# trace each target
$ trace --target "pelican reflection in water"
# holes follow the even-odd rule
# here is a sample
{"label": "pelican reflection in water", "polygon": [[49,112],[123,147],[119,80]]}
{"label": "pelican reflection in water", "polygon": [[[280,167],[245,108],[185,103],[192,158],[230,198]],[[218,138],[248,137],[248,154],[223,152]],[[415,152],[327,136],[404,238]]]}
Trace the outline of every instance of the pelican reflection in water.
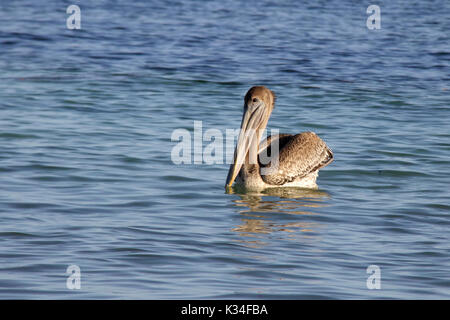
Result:
{"label": "pelican reflection in water", "polygon": [[[244,99],[244,112],[241,125],[241,129],[234,154],[234,161],[230,167],[226,181],[226,189],[230,188],[235,180],[237,184],[251,190],[260,190],[277,187],[290,187],[317,188],[316,179],[318,175],[318,170],[327,165],[333,161],[333,153],[321,139],[314,132],[303,132],[295,135],[287,134],[271,135],[260,144],[261,134],[266,127],[275,102],[275,96],[273,92],[264,86],[255,86],[248,91]],[[263,161],[262,154],[271,157],[269,161]]]}
{"label": "pelican reflection in water", "polygon": [[[321,224],[313,217],[319,213],[315,212],[317,208],[322,208],[327,206],[327,200],[331,197],[327,192],[317,190],[293,188],[272,188],[259,192],[249,192],[242,194],[237,194],[241,198],[232,201],[241,216],[241,222],[231,230],[251,239],[244,239],[238,240],[250,246],[258,246],[266,244],[258,235],[267,234],[274,232],[288,232],[292,238],[311,239],[317,237]],[[285,214],[294,215],[298,216],[297,221],[292,221],[292,216],[284,221]],[[278,214],[283,214],[275,219],[271,218],[273,213]]]}

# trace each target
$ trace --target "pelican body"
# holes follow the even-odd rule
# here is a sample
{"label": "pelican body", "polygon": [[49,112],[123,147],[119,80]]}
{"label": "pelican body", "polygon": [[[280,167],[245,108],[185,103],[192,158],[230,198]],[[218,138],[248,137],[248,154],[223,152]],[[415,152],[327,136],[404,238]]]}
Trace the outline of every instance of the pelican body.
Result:
{"label": "pelican body", "polygon": [[324,141],[312,132],[303,132],[295,135],[287,134],[272,135],[259,144],[262,133],[266,127],[275,103],[275,96],[273,92],[264,86],[255,86],[248,91],[244,99],[244,112],[241,124],[241,128],[234,154],[234,160],[229,169],[225,187],[230,188],[234,181],[247,189],[256,190],[278,187],[290,187],[317,188],[316,180],[319,170],[333,161],[333,154]]}

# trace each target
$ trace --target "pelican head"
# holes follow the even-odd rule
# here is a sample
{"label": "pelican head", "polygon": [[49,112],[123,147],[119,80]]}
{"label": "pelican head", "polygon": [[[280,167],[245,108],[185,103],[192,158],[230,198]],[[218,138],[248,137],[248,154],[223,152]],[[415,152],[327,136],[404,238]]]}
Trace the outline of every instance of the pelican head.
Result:
{"label": "pelican head", "polygon": [[274,107],[275,97],[274,92],[263,86],[253,86],[246,94],[244,100],[244,110],[239,137],[234,154],[234,160],[230,167],[227,178],[225,187],[231,187],[239,172],[245,160],[250,164],[257,164],[258,158],[258,148],[261,135],[266,126],[271,113]]}

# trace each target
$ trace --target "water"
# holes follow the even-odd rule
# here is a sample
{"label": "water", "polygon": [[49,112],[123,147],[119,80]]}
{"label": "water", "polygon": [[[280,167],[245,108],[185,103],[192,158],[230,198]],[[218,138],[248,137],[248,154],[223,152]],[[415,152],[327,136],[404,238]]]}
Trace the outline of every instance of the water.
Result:
{"label": "water", "polygon": [[[381,1],[381,30],[367,30],[367,4],[350,1],[279,2],[259,1],[231,2],[172,1],[163,5],[155,1],[53,1],[2,1],[0,9],[0,298],[45,298],[68,299],[127,298],[134,299],[223,298],[288,299],[313,298],[349,299],[387,298],[450,299],[449,178],[450,8],[449,1]],[[180,127],[193,132],[194,121],[202,121],[203,131],[214,128],[220,130],[239,127],[245,91],[257,84],[265,84],[279,96],[268,126],[287,133],[315,130],[334,151],[335,161],[319,173],[319,191],[290,190],[261,194],[225,194],[223,187],[229,164],[173,164],[171,133]],[[73,3],[81,7],[81,30],[66,29],[66,8]],[[68,290],[66,268],[73,263],[81,268],[81,290]],[[368,265],[378,265],[381,271],[381,290],[369,290],[366,285]]]}

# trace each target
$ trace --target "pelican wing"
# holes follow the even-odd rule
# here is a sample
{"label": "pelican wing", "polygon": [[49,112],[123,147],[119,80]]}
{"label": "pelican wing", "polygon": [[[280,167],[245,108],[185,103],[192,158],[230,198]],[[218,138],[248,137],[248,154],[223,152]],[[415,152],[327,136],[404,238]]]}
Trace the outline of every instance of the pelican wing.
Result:
{"label": "pelican wing", "polygon": [[276,141],[277,140],[280,145],[280,149],[294,136],[290,134],[277,134],[275,135],[271,135],[269,136],[260,143],[258,151],[258,154],[261,154],[261,152],[268,150],[269,155],[270,157],[271,147]]}
{"label": "pelican wing", "polygon": [[[327,165],[333,161],[333,154],[322,139],[312,132],[305,132],[295,135],[289,135],[283,134],[269,137],[261,144],[259,157],[260,163],[261,176],[264,182],[273,185],[281,185],[290,182],[314,172]],[[276,156],[276,149],[279,149],[279,157]]]}

